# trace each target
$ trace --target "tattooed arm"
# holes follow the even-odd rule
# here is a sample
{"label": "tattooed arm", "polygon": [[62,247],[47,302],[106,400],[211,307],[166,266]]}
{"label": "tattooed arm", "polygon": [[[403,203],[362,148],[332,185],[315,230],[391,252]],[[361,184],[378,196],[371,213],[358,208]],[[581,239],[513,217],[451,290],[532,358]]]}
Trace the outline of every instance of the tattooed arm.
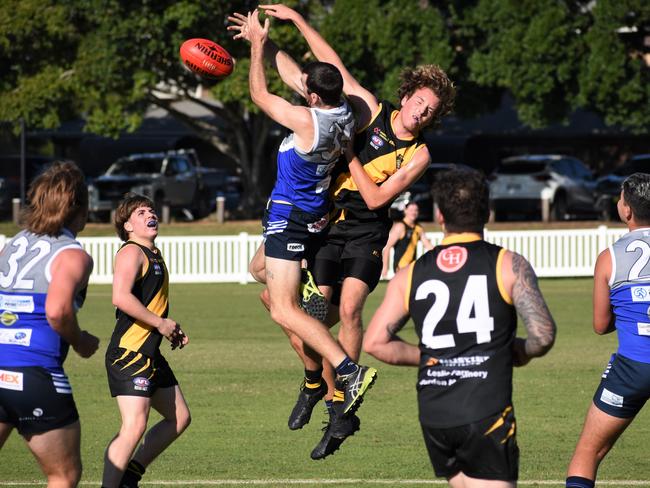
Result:
{"label": "tattooed arm", "polygon": [[365,352],[388,364],[418,366],[420,357],[420,349],[415,345],[403,341],[397,334],[407,322],[409,318],[405,303],[405,297],[409,268],[407,267],[398,272],[388,285],[384,299],[382,303],[375,313],[364,336],[363,347]]}
{"label": "tattooed arm", "polygon": [[556,325],[538,286],[537,277],[529,262],[519,254],[506,252],[503,262],[502,274],[506,288],[510,293],[515,307],[527,330],[527,339],[516,338],[513,348],[515,366],[522,366],[526,364],[534,357],[540,357],[546,354],[553,345],[556,333]]}

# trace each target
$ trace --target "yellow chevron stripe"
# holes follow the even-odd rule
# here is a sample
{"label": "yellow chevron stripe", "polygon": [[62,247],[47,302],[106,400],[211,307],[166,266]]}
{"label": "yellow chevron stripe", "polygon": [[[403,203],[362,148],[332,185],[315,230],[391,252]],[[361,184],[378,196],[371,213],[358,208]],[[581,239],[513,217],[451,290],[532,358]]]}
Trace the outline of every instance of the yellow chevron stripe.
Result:
{"label": "yellow chevron stripe", "polygon": [[140,353],[138,353],[133,357],[134,358],[121,368],[122,371],[139,360],[142,356],[142,354]]}
{"label": "yellow chevron stripe", "polygon": [[147,369],[151,363],[151,359],[149,358],[147,358],[145,365],[139,370],[132,374],[132,376],[134,376],[143,371]]}

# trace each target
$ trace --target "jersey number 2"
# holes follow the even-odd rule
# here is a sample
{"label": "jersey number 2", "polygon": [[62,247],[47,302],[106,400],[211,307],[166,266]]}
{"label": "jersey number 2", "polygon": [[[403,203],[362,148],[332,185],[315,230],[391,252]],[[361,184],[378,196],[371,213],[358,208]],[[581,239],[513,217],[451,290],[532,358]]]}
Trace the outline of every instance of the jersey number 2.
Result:
{"label": "jersey number 2", "polygon": [[[470,275],[464,289],[456,316],[457,329],[459,333],[476,333],[476,343],[486,343],[491,341],[491,333],[494,329],[494,318],[490,315],[487,282],[487,275]],[[425,317],[422,329],[422,344],[431,349],[451,348],[455,346],[454,334],[445,334],[435,335],[435,329],[447,312],[449,304],[450,292],[446,284],[439,280],[429,280],[422,283],[417,289],[415,295],[415,300],[423,300],[428,298],[431,294],[435,295],[433,303]]]}

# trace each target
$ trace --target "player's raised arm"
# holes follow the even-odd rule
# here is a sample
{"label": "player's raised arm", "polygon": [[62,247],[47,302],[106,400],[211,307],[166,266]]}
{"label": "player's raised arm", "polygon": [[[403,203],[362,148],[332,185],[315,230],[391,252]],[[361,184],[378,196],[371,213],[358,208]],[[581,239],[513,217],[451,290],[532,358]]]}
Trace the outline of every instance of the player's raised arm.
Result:
{"label": "player's raised arm", "polygon": [[318,32],[296,11],[282,4],[259,5],[266,14],[281,20],[288,20],[294,23],[304,37],[313,53],[319,61],[331,63],[339,69],[344,81],[343,92],[349,99],[355,110],[358,127],[364,127],[369,123],[373,115],[377,112],[379,105],[375,96],[361,85],[349,72],[336,52]]}
{"label": "player's raised arm", "polygon": [[514,358],[516,366],[523,366],[533,358],[543,356],[550,350],[554,343],[556,332],[556,325],[539,288],[537,277],[530,263],[518,253],[506,252],[504,256],[501,270],[505,287],[511,294],[516,311],[521,318],[527,331],[527,339],[517,338],[514,345],[515,350]]}
{"label": "player's raised arm", "polygon": [[[273,40],[268,38],[264,46],[264,56],[278,72],[281,78],[286,85],[305,99],[306,96],[301,80],[302,72],[299,66],[289,54],[279,48]],[[232,39],[244,39],[250,42],[248,22],[248,17],[239,13],[234,13],[227,19],[231,24],[226,29],[235,32]]]}
{"label": "player's raised arm", "polygon": [[252,101],[271,118],[294,132],[300,147],[309,147],[308,141],[312,141],[314,128],[311,114],[306,107],[292,105],[281,97],[269,92],[263,62],[264,47],[268,39],[269,25],[269,20],[265,19],[264,26],[260,23],[258,10],[248,14],[247,21],[249,38],[251,45],[251,57],[249,79],[249,85]]}

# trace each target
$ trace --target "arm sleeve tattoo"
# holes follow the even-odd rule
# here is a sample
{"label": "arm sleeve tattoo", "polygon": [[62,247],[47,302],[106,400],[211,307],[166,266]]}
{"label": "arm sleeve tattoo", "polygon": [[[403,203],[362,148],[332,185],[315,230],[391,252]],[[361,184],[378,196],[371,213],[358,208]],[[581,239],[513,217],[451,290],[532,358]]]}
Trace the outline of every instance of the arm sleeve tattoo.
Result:
{"label": "arm sleeve tattoo", "polygon": [[525,326],[528,334],[525,350],[528,357],[538,357],[544,355],[552,346],[555,340],[556,326],[554,321],[538,286],[537,276],[528,261],[518,254],[513,253],[512,264],[512,270],[515,276],[515,283],[513,289],[513,300],[515,307]]}

